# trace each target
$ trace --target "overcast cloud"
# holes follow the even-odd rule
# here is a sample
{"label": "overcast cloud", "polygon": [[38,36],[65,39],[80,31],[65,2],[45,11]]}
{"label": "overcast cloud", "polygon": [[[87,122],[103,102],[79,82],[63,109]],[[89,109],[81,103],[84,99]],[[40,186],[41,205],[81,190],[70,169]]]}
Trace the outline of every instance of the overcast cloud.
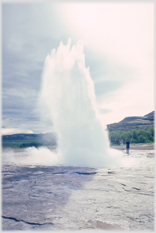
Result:
{"label": "overcast cloud", "polygon": [[74,45],[81,38],[84,42],[84,50],[86,65],[90,70],[90,75],[94,81],[96,98],[97,104],[101,114],[101,118],[105,124],[117,122],[128,116],[142,116],[154,110],[154,2],[150,1],[138,2],[97,2],[84,3],[78,2],[56,2],[46,3],[2,3],[2,121],[3,133],[9,132],[9,128],[13,128],[12,132],[28,132],[32,131],[36,133],[51,131],[52,127],[49,122],[45,122],[40,117],[41,110],[38,105],[38,100],[40,89],[42,73],[46,56],[53,48],[57,49],[61,41],[66,45],[69,37]]}

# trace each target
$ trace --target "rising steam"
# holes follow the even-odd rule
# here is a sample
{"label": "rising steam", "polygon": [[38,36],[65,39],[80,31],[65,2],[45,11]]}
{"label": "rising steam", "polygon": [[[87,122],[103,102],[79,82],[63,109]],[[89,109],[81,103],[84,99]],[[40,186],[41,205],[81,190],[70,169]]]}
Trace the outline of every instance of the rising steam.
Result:
{"label": "rising steam", "polygon": [[84,166],[99,167],[114,165],[117,161],[112,154],[117,153],[110,151],[109,144],[108,135],[105,129],[103,128],[99,118],[98,111],[96,104],[93,79],[90,77],[89,68],[85,68],[85,57],[83,51],[83,45],[82,41],[79,41],[76,46],[74,44],[71,49],[71,40],[69,39],[66,46],[61,42],[57,50],[53,49],[50,55],[47,56],[45,63],[42,80],[42,85],[40,98],[42,103],[42,109],[46,110],[43,111],[46,117],[48,116],[54,126],[54,130],[57,134],[58,140],[58,151],[56,152],[58,157],[58,163],[63,165]]}

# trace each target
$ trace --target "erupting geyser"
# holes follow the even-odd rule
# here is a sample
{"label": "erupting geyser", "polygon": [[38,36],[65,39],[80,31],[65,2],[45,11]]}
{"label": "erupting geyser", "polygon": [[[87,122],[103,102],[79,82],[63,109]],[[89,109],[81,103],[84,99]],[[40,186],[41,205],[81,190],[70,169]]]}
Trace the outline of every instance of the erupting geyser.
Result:
{"label": "erupting geyser", "polygon": [[79,166],[98,167],[109,166],[116,163],[112,152],[109,147],[109,142],[107,132],[103,128],[99,118],[98,111],[96,104],[93,81],[90,76],[89,69],[85,67],[85,57],[83,51],[83,45],[82,41],[79,41],[76,46],[71,46],[71,40],[69,39],[66,46],[61,43],[56,52],[54,48],[49,56],[47,56],[43,73],[41,96],[43,105],[46,109],[46,115],[49,115],[54,127],[54,129],[58,137],[58,151],[56,152],[58,157],[58,164],[64,165]]}

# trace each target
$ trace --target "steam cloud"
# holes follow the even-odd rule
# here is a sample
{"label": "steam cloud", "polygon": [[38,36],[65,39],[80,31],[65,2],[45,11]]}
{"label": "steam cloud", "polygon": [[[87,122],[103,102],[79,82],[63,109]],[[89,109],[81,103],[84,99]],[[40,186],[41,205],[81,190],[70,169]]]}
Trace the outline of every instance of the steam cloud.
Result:
{"label": "steam cloud", "polygon": [[85,67],[85,57],[83,51],[83,45],[82,41],[79,41],[76,46],[74,44],[71,49],[71,40],[69,39],[66,46],[61,43],[57,50],[53,49],[50,55],[47,56],[43,72],[41,91],[39,99],[45,120],[50,120],[52,125],[54,124],[54,130],[57,134],[58,142],[57,141],[58,146],[56,152],[52,151],[47,148],[42,148],[38,149],[34,148],[28,148],[24,151],[19,153],[15,153],[11,151],[4,156],[5,160],[8,160],[12,163],[30,165],[71,166],[94,167],[114,167],[122,164],[122,153],[116,150],[110,149],[108,135],[106,128],[104,129],[99,117],[98,108],[97,110],[93,81],[90,76],[89,69]]}
{"label": "steam cloud", "polygon": [[116,164],[118,160],[113,156],[118,152],[110,149],[107,131],[103,128],[99,118],[98,110],[96,104],[93,79],[90,77],[89,68],[85,68],[85,57],[83,51],[83,42],[79,40],[76,46],[74,44],[71,49],[71,40],[69,39],[66,46],[61,42],[57,50],[53,49],[50,55],[47,56],[45,63],[42,80],[42,85],[40,99],[42,103],[42,108],[46,117],[49,116],[49,118],[54,125],[54,129],[58,136],[58,149],[57,154],[59,158],[59,162],[63,165],[84,166],[99,167],[108,166]]}

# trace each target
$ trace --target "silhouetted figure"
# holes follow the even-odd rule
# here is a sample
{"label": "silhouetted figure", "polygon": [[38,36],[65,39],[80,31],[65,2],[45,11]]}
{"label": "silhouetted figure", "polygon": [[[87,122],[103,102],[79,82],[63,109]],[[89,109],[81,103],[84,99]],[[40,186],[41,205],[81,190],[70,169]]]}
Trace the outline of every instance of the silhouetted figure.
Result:
{"label": "silhouetted figure", "polygon": [[127,140],[126,145],[127,154],[129,154],[130,142],[131,141]]}

